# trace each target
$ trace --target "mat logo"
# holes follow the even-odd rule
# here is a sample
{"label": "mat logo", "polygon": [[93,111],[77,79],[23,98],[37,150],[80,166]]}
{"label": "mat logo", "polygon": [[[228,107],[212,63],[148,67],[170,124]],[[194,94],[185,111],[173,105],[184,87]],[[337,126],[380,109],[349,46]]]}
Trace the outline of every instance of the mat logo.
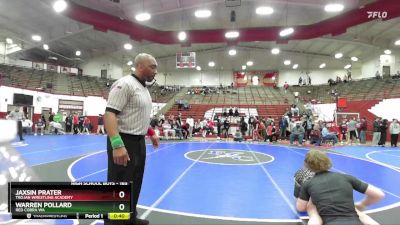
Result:
{"label": "mat logo", "polygon": [[232,165],[256,165],[266,163],[273,161],[273,157],[269,155],[263,153],[251,151],[242,150],[226,149],[211,149],[207,150],[193,151],[185,154],[185,157],[191,160],[196,161],[207,163],[215,164]]}
{"label": "mat logo", "polygon": [[374,18],[384,19],[388,17],[386,16],[388,16],[386,11],[367,11],[368,17],[369,18],[376,19]]}

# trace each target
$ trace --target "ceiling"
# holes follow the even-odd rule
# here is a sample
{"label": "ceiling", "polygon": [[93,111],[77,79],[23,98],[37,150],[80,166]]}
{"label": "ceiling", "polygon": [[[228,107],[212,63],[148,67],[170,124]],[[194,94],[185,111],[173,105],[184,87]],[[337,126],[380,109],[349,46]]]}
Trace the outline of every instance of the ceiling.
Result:
{"label": "ceiling", "polygon": [[[37,61],[50,61],[54,63],[73,66],[88,62],[97,57],[106,56],[126,67],[126,62],[140,52],[147,52],[154,55],[160,63],[160,71],[175,71],[175,52],[186,51],[197,51],[197,64],[206,70],[232,69],[239,70],[249,59],[255,63],[251,69],[286,69],[283,60],[288,59],[299,65],[299,69],[310,69],[317,68],[323,62],[327,63],[327,69],[339,69],[351,62],[354,68],[359,67],[369,57],[390,48],[394,52],[399,52],[400,46],[394,46],[394,41],[400,39],[400,7],[397,0],[341,0],[346,9],[339,13],[328,13],[324,11],[324,6],[333,0],[195,0],[75,0],[69,2],[69,9],[59,15],[51,7],[55,0],[0,0],[0,42],[4,42],[5,38],[9,37],[22,46],[22,50],[8,55],[13,58]],[[262,5],[267,5],[275,9],[272,15],[262,16],[255,14],[255,9]],[[194,16],[194,11],[200,8],[207,8],[213,12],[210,18],[199,19]],[[227,41],[224,36],[225,31],[234,29],[240,31],[240,37],[234,41]],[[368,18],[367,10],[387,12],[386,20]],[[145,22],[135,22],[135,15],[143,10],[152,14],[152,18]],[[287,38],[281,38],[278,34],[279,30],[291,26],[295,28],[295,33]],[[189,40],[184,43],[178,41],[175,34],[182,30],[188,31]],[[34,42],[30,36],[34,34],[39,34],[43,37],[40,43]],[[237,48],[237,55],[233,57],[227,54],[228,48]],[[332,58],[336,52],[342,52],[345,57],[339,60]],[[279,55],[271,55],[270,50],[277,47],[282,51]],[[123,48],[124,43],[132,43],[133,49],[128,51]],[[216,67],[210,69],[206,64],[211,60],[216,63]],[[231,13],[234,9],[236,15],[235,22],[231,22]],[[50,46],[49,52],[42,48],[43,42]],[[353,55],[359,58],[358,62],[349,61]],[[77,49],[83,53],[79,58],[75,55]],[[49,56],[57,57],[56,63]],[[228,4],[240,4],[231,8]]]}

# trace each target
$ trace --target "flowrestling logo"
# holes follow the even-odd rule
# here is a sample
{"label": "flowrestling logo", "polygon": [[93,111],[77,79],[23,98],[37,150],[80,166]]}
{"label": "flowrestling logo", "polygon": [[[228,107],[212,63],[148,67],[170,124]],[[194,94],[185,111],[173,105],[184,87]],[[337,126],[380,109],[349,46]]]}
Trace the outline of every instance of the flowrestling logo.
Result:
{"label": "flowrestling logo", "polygon": [[386,11],[367,11],[368,18],[373,19],[380,18],[378,19],[383,19],[387,18],[388,14]]}
{"label": "flowrestling logo", "polygon": [[185,157],[191,160],[196,161],[213,164],[232,165],[257,165],[271,162],[274,160],[273,156],[263,153],[259,152],[242,150],[228,149],[210,149],[206,150],[191,151],[185,154]]}

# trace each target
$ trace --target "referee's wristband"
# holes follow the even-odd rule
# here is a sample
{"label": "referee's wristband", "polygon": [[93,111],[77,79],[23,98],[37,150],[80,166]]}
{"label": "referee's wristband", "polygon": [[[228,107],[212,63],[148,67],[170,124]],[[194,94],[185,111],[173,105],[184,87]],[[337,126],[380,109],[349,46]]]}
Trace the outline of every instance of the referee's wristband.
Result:
{"label": "referee's wristband", "polygon": [[120,135],[116,135],[110,138],[111,145],[113,150],[119,148],[123,147],[125,146],[122,139]]}

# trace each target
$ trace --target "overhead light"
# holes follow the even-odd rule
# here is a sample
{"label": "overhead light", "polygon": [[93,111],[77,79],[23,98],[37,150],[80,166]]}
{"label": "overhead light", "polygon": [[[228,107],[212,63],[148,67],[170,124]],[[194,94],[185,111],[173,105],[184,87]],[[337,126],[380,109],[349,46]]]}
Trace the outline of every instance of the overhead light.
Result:
{"label": "overhead light", "polygon": [[278,48],[273,48],[271,51],[272,54],[276,55],[280,53],[280,49]]}
{"label": "overhead light", "polygon": [[132,45],[128,43],[124,44],[124,49],[129,50],[131,50],[132,49]]}
{"label": "overhead light", "polygon": [[196,70],[199,71],[201,71],[201,67],[200,66],[196,66]]}
{"label": "overhead light", "polygon": [[127,64],[129,66],[130,66],[134,63],[132,61],[128,61]]}
{"label": "overhead light", "polygon": [[339,12],[343,10],[344,9],[344,5],[343,4],[333,3],[334,4],[329,4],[325,5],[325,8],[324,8],[326,12]]}
{"label": "overhead light", "polygon": [[358,60],[358,58],[356,57],[351,57],[351,60],[355,62],[359,61]]}
{"label": "overhead light", "polygon": [[246,65],[249,66],[253,66],[254,62],[253,64],[253,61],[247,61]]}
{"label": "overhead light", "polygon": [[294,64],[292,68],[295,69],[297,69],[298,68],[298,64]]}
{"label": "overhead light", "polygon": [[230,38],[230,39],[239,37],[239,32],[237,31],[228,31],[230,32],[226,32],[225,35],[226,38]]}
{"label": "overhead light", "polygon": [[344,69],[348,69],[351,68],[352,65],[351,64],[347,64],[344,68]]}
{"label": "overhead light", "polygon": [[32,40],[37,41],[41,41],[42,39],[40,35],[32,35]]}
{"label": "overhead light", "polygon": [[48,50],[49,50],[49,46],[47,44],[43,44],[43,49]]}
{"label": "overhead light", "polygon": [[215,66],[215,62],[211,61],[208,63],[209,68],[210,67],[214,67]]}
{"label": "overhead light", "polygon": [[182,41],[186,40],[187,36],[186,32],[182,31],[178,33],[178,38],[181,42]]}
{"label": "overhead light", "polygon": [[291,61],[289,60],[285,60],[284,63],[284,65],[290,65],[291,63]]}
{"label": "overhead light", "polygon": [[228,53],[228,54],[232,56],[236,55],[236,53],[237,53],[235,49],[230,49]]}
{"label": "overhead light", "polygon": [[319,66],[320,69],[321,67],[321,69],[326,67],[326,65],[327,64],[323,63]]}
{"label": "overhead light", "polygon": [[387,55],[390,55],[392,53],[391,50],[387,49],[383,52]]}
{"label": "overhead light", "polygon": [[55,12],[59,13],[65,10],[67,6],[67,3],[63,0],[59,0],[57,1],[53,4],[53,8]]}
{"label": "overhead light", "polygon": [[256,9],[256,14],[263,15],[269,15],[273,13],[274,11],[272,7],[265,6],[261,6],[257,8]]}
{"label": "overhead light", "polygon": [[53,56],[49,56],[48,59],[54,60],[58,60],[58,58]]}
{"label": "overhead light", "polygon": [[242,65],[242,70],[246,70],[247,66],[246,65]]}
{"label": "overhead light", "polygon": [[198,18],[207,18],[211,16],[211,11],[206,9],[201,9],[203,10],[196,10],[195,12],[195,16]]}
{"label": "overhead light", "polygon": [[284,30],[280,31],[280,36],[282,37],[287,36],[293,33],[294,31],[294,29],[292,28],[285,28],[287,29],[282,29]]}
{"label": "overhead light", "polygon": [[152,16],[148,13],[144,12],[142,13],[140,13],[135,16],[135,18],[137,21],[141,21],[140,22],[149,20],[151,17]]}
{"label": "overhead light", "polygon": [[135,72],[136,71],[135,67],[131,67],[131,71]]}
{"label": "overhead light", "polygon": [[13,44],[13,40],[10,38],[6,38],[6,43],[9,44]]}
{"label": "overhead light", "polygon": [[80,56],[81,55],[81,51],[77,50],[76,52],[76,56]]}
{"label": "overhead light", "polygon": [[394,44],[398,46],[400,45],[400,39],[396,41],[395,42]]}
{"label": "overhead light", "polygon": [[336,53],[335,56],[336,59],[339,59],[343,57],[343,54],[341,53]]}

